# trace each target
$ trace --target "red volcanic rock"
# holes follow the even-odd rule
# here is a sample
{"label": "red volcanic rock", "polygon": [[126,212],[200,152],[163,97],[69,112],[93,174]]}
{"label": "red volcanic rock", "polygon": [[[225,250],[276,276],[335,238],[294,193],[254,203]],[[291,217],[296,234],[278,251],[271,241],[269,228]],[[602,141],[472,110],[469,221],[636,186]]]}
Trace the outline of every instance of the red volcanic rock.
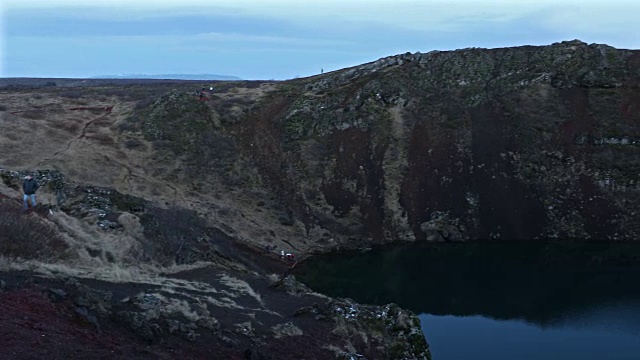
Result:
{"label": "red volcanic rock", "polygon": [[43,291],[35,289],[22,289],[0,293],[0,346],[2,359],[46,359],[50,360],[83,359],[174,359],[178,358],[201,359],[221,358],[228,359],[238,358],[236,354],[213,349],[203,344],[199,346],[176,346],[176,341],[169,341],[153,346],[138,339],[135,335],[112,323],[107,318],[99,320],[102,326],[99,330],[75,311],[75,306],[69,301],[53,303]]}

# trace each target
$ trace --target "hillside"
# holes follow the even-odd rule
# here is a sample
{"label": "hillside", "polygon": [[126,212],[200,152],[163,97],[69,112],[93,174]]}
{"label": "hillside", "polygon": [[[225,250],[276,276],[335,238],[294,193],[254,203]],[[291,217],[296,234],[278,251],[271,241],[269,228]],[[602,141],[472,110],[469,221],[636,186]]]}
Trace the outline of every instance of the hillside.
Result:
{"label": "hillside", "polygon": [[97,79],[162,79],[185,80],[209,80],[224,81],[243,80],[236,76],[221,75],[213,74],[128,74],[124,75],[103,75],[91,77]]}
{"label": "hillside", "polygon": [[[193,82],[94,83],[89,86],[13,86],[0,89],[0,193],[7,213],[18,210],[20,179],[28,172],[36,173],[42,209],[25,217],[52,230],[57,237],[40,252],[13,246],[20,235],[4,236],[2,268],[14,279],[16,270],[43,275],[43,290],[65,288],[70,306],[79,307],[76,285],[56,283],[70,278],[112,294],[111,310],[102,313],[98,301],[80,306],[107,326],[127,328],[147,340],[162,339],[159,346],[179,347],[167,339],[205,331],[197,325],[194,304],[204,304],[208,315],[220,323],[208,334],[232,354],[247,358],[285,358],[271,340],[286,330],[289,358],[364,355],[368,358],[423,358],[429,355],[415,316],[396,308],[369,308],[313,293],[287,276],[289,265],[277,258],[280,251],[294,252],[300,261],[312,253],[365,248],[394,242],[558,239],[562,241],[638,241],[640,226],[640,52],[572,41],[540,47],[477,49],[396,55],[352,68],[287,82],[215,82],[215,90],[200,101]],[[163,309],[149,316],[144,293]],[[37,292],[33,285],[14,280],[12,287]],[[179,312],[171,303],[186,301],[187,310]]]}

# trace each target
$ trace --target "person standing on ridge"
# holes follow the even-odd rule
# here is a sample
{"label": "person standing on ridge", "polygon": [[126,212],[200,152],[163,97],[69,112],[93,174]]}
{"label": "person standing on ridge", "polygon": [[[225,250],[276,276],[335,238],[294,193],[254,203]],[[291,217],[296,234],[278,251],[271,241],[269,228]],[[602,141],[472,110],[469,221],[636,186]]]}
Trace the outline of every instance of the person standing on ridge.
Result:
{"label": "person standing on ridge", "polygon": [[27,175],[23,183],[23,193],[24,191],[23,199],[23,203],[24,211],[28,209],[28,200],[30,197],[31,203],[31,207],[34,208],[36,207],[36,198],[35,193],[39,187],[39,186],[35,179],[31,175]]}

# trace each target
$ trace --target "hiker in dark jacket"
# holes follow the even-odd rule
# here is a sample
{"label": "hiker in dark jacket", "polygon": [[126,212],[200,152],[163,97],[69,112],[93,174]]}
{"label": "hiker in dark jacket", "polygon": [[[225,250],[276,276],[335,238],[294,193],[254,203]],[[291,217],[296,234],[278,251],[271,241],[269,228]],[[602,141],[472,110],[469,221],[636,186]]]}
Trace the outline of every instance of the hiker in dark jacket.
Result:
{"label": "hiker in dark jacket", "polygon": [[36,198],[35,193],[39,187],[35,179],[30,175],[27,175],[23,183],[23,190],[24,194],[23,199],[23,205],[25,210],[28,209],[28,199],[31,198],[31,205],[34,209],[36,205]]}

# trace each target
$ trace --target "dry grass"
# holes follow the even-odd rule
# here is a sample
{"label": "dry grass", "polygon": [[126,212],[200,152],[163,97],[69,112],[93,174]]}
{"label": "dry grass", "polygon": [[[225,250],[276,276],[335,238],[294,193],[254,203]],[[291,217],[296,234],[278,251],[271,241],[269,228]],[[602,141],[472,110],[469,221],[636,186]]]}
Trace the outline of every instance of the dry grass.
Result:
{"label": "dry grass", "polygon": [[25,214],[18,206],[4,201],[0,201],[0,254],[7,257],[31,260],[56,261],[68,259],[70,255],[68,245],[53,226],[51,226],[34,214]]}
{"label": "dry grass", "polygon": [[50,218],[64,237],[77,255],[80,263],[89,264],[95,266],[99,266],[113,264],[120,266],[124,266],[137,263],[137,258],[140,251],[139,230],[133,222],[129,223],[119,232],[105,232],[101,230],[96,226],[90,223],[90,219],[85,221],[69,216],[62,212],[55,212]]}
{"label": "dry grass", "polygon": [[16,133],[8,133],[4,136],[6,136],[6,138],[12,141],[16,141],[20,139]]}
{"label": "dry grass", "polygon": [[[78,219],[61,212],[55,212],[46,219],[14,213],[17,204],[9,203],[8,208],[0,207],[0,269],[10,270],[30,270],[49,277],[71,277],[96,279],[119,283],[135,283],[160,287],[159,291],[151,294],[162,302],[158,308],[149,310],[146,315],[151,319],[161,316],[181,316],[192,321],[208,316],[207,305],[250,312],[264,312],[276,316],[280,315],[265,308],[261,298],[247,282],[229,275],[209,263],[201,262],[189,265],[167,265],[140,262],[146,238],[140,220],[136,215],[124,213],[117,219],[123,228],[113,232],[105,232],[96,228],[89,219]],[[214,275],[206,282],[172,278],[171,274],[205,268]],[[237,299],[246,296],[256,300],[256,304],[252,306],[240,305]],[[29,234],[33,241],[16,241],[15,234]],[[287,328],[282,330],[283,335],[295,335],[299,331]],[[64,261],[54,261],[56,254],[65,254]],[[21,244],[17,249],[10,246],[16,243]]]}
{"label": "dry grass", "polygon": [[145,144],[142,140],[135,138],[129,138],[123,142],[123,146],[127,149],[136,149],[140,148],[145,149]]}
{"label": "dry grass", "polygon": [[[104,116],[104,112],[103,110],[99,110],[97,114],[96,113],[97,118],[92,122],[92,126],[95,127],[108,127],[112,125],[113,123],[113,119],[111,119],[107,116]],[[103,115],[103,116],[99,116],[99,115]]]}
{"label": "dry grass", "polygon": [[[159,317],[162,315],[171,315],[178,314],[194,322],[203,317],[195,311],[192,307],[188,301],[174,298],[170,298],[166,297],[160,293],[152,293],[151,295],[160,300],[159,312],[158,314],[154,314],[151,316]],[[146,294],[141,294],[138,296],[143,296]]]}
{"label": "dry grass", "polygon": [[99,144],[99,145],[106,146],[110,146],[115,145],[115,142],[113,138],[109,135],[105,133],[94,133],[96,134],[91,134],[86,136],[87,139],[92,140]]}
{"label": "dry grass", "polygon": [[272,327],[272,331],[274,332],[276,338],[279,338],[291,336],[298,336],[303,335],[303,331],[292,323],[288,322],[283,324],[278,324]]}
{"label": "dry grass", "polygon": [[228,276],[229,275],[222,275],[220,278],[221,283],[233,289],[237,295],[238,294],[247,295],[253,297],[259,304],[263,305],[263,302],[259,294],[256,293],[250,285],[246,282],[242,280]]}
{"label": "dry grass", "polygon": [[[235,150],[226,134],[206,139],[202,157],[214,165],[191,164],[167,150],[165,144],[153,144],[166,150],[158,151],[148,142],[138,140],[139,120],[130,119],[135,107],[143,108],[152,104],[159,96],[176,87],[172,84],[165,86],[113,86],[89,89],[53,88],[33,90],[42,95],[41,100],[30,96],[32,90],[13,90],[0,91],[0,104],[13,111],[37,110],[46,113],[42,120],[27,120],[18,113],[0,112],[0,167],[14,170],[56,169],[64,174],[70,187],[76,184],[110,187],[122,193],[146,199],[156,206],[166,208],[173,206],[197,211],[206,226],[233,228],[233,237],[259,242],[267,236],[267,230],[275,230],[278,236],[269,237],[269,243],[284,249],[290,248],[285,242],[304,236],[304,227],[296,226],[279,228],[269,212],[256,213],[255,196],[246,193],[223,177],[214,173],[202,178],[201,171],[212,167],[221,171],[230,165],[226,161]],[[153,250],[150,242],[143,246],[140,234],[103,233],[92,223],[75,222],[69,217],[56,213],[51,222],[68,222],[63,232],[66,239],[78,237],[74,245],[82,258],[81,266],[105,267],[116,277],[127,278],[126,270],[121,274],[108,260],[106,254],[116,259],[116,265],[125,269],[145,250]],[[246,88],[240,88],[232,94],[216,88],[215,94],[222,102],[234,97],[237,103],[249,104],[251,99],[257,101],[276,85],[253,83]],[[183,250],[177,251],[182,241],[178,234],[168,235],[173,244],[165,253],[165,266],[172,266],[177,255],[187,255]],[[114,106],[110,114],[80,110],[71,111],[79,101],[89,108],[102,108]],[[84,249],[85,244],[94,250],[101,249],[100,255],[91,258]],[[244,182],[250,180],[240,172],[237,177]],[[210,101],[212,112],[216,113],[215,100]]]}
{"label": "dry grass", "polygon": [[32,120],[40,120],[45,119],[46,115],[45,111],[37,109],[32,109],[34,110],[28,110],[23,112],[21,115],[24,118]]}
{"label": "dry grass", "polygon": [[137,132],[141,130],[142,126],[142,121],[138,117],[132,116],[127,116],[126,118],[119,120],[112,125],[112,130],[118,132],[122,133],[127,132]]}
{"label": "dry grass", "polygon": [[66,122],[62,124],[58,127],[61,129],[72,134],[77,134],[81,128],[80,125],[80,124],[73,122]]}
{"label": "dry grass", "polygon": [[74,90],[67,90],[59,94],[60,97],[68,99],[77,99],[82,98],[85,94],[85,92],[81,90],[77,89],[72,89]]}

